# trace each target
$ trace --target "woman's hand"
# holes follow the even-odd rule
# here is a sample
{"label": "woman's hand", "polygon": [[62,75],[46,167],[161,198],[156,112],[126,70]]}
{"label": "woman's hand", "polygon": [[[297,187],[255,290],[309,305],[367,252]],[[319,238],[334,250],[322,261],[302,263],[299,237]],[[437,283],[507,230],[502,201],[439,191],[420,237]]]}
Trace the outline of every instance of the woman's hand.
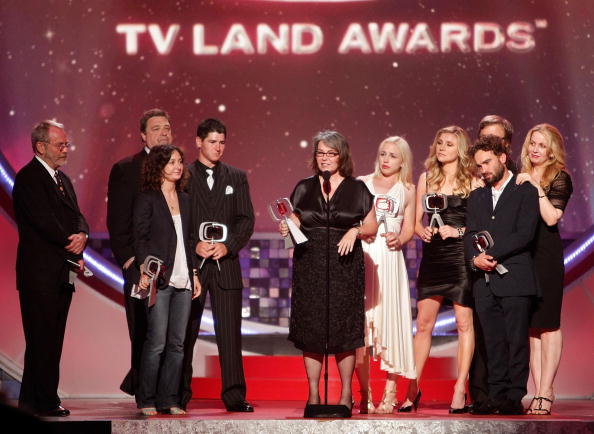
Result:
{"label": "woman's hand", "polygon": [[289,232],[289,229],[287,224],[286,221],[282,220],[281,221],[279,224],[279,231],[280,235],[284,238],[288,236]]}
{"label": "woman's hand", "polygon": [[338,247],[338,252],[340,256],[346,255],[352,252],[355,242],[359,233],[359,228],[352,228],[347,231],[337,245]]}
{"label": "woman's hand", "polygon": [[421,235],[421,238],[423,242],[430,243],[434,233],[435,233],[435,229],[431,227],[427,226],[426,228],[425,226]]}
{"label": "woman's hand", "polygon": [[201,295],[202,289],[200,281],[198,275],[193,275],[193,284],[194,284],[193,288],[193,292],[192,299],[195,299]]}
{"label": "woman's hand", "polygon": [[442,239],[444,240],[448,238],[459,238],[459,233],[457,229],[449,225],[444,225],[440,227],[438,231]]}
{"label": "woman's hand", "polygon": [[529,173],[518,173],[516,177],[516,184],[521,184],[525,182],[528,182],[538,189],[539,189],[539,185],[532,177]]}
{"label": "woman's hand", "polygon": [[385,237],[385,241],[388,248],[388,249],[393,251],[396,250],[400,250],[402,246],[400,240],[399,235],[394,232],[385,232],[387,233],[383,233],[379,236],[384,237]]}

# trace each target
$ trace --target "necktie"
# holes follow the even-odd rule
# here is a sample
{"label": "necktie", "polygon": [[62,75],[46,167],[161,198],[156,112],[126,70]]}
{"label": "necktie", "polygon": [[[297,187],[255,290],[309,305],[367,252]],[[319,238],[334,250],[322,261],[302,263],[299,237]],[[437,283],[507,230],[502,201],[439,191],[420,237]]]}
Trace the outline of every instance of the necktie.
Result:
{"label": "necktie", "polygon": [[213,171],[212,169],[206,169],[206,171],[208,175],[207,180],[207,184],[210,190],[212,190],[214,184]]}
{"label": "necktie", "polygon": [[54,173],[54,177],[55,177],[58,188],[60,192],[64,198],[66,196],[63,182],[59,176],[57,169]]}

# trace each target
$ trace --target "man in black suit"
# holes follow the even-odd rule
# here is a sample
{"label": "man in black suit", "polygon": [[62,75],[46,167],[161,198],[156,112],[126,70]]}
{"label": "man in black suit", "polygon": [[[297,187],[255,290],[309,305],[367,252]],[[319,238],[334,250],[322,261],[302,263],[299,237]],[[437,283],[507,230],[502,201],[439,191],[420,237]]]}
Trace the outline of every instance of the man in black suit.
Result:
{"label": "man in black suit", "polygon": [[147,324],[145,308],[143,301],[130,296],[132,285],[138,283],[140,276],[138,267],[134,263],[133,211],[134,201],[140,189],[140,178],[143,161],[153,146],[172,143],[171,127],[168,113],[159,109],[152,109],[145,112],[140,120],[140,131],[143,147],[138,153],[123,159],[114,164],[110,173],[108,185],[107,224],[113,253],[122,270],[124,281],[124,302],[131,345],[131,368],[119,388],[126,393],[134,396],[138,383],[138,376],[143,343],[145,338]]}
{"label": "man in black suit", "polygon": [[[469,197],[467,209],[467,230],[465,236],[466,254],[473,272],[473,290],[476,312],[483,330],[487,357],[489,396],[487,402],[472,411],[476,414],[523,414],[521,399],[526,395],[529,370],[529,357],[528,336],[529,312],[532,299],[538,292],[532,265],[530,247],[533,240],[539,217],[538,196],[535,188],[530,185],[516,185],[515,176],[506,167],[507,156],[502,138],[490,135],[479,139],[470,151],[486,186],[473,191]],[[489,231],[495,244],[485,252],[479,253],[473,246],[473,235],[480,231]],[[503,265],[507,271],[496,271],[497,264]]]}
{"label": "man in black suit", "polygon": [[59,378],[60,361],[68,313],[74,289],[72,270],[83,270],[82,253],[87,241],[89,228],[79,209],[73,186],[69,178],[57,169],[66,163],[69,144],[63,125],[53,121],[43,121],[35,126],[31,136],[34,158],[17,173],[13,190],[13,204],[18,227],[19,239],[16,268],[17,283],[26,345],[24,369],[19,399],[19,407],[43,416],[67,416],[70,412],[62,406],[57,393]]}
{"label": "man in black suit", "polygon": [[[480,408],[488,399],[488,383],[487,360],[483,332],[477,315],[473,315],[473,319],[475,334],[475,348],[469,374],[469,383],[468,387],[470,396],[472,403],[472,408]],[[490,135],[496,136],[502,139],[507,157],[506,166],[513,174],[517,173],[516,165],[511,157],[511,144],[514,130],[510,121],[499,115],[486,115],[481,120],[478,127],[478,138],[484,137]]]}
{"label": "man in black suit", "polygon": [[200,272],[202,291],[200,298],[193,302],[185,345],[184,371],[182,382],[182,403],[185,407],[191,398],[192,362],[193,348],[199,331],[206,293],[210,295],[222,376],[222,388],[221,397],[228,411],[251,412],[254,408],[245,401],[246,390],[241,351],[241,324],[242,290],[243,285],[238,253],[250,239],[254,226],[254,216],[246,174],[242,171],[221,162],[226,142],[226,127],[217,119],[207,119],[198,126],[196,142],[199,152],[198,160],[189,167],[190,175],[189,188],[192,202],[194,237],[198,239],[200,225],[204,222],[215,222],[227,225],[229,235],[224,243],[197,242],[196,251],[201,262],[204,257],[205,263]]}

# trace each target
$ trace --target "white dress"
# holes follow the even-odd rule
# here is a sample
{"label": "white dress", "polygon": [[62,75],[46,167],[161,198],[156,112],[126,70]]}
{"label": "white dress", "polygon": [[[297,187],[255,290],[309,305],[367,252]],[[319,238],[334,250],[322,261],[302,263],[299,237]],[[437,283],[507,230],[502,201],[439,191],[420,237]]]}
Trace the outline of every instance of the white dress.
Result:
{"label": "white dress", "polygon": [[[386,232],[385,225],[381,220],[384,214],[388,230],[400,234],[406,202],[405,187],[402,182],[398,182],[385,194],[376,194],[371,176],[362,178],[375,198],[376,214],[379,226],[376,238],[372,243],[362,242],[365,255],[365,298],[366,320],[366,347],[371,347],[375,361],[380,356],[382,370],[411,379],[416,378],[416,373],[413,350],[412,321],[408,276],[404,256],[401,250],[389,250],[381,234]],[[381,208],[387,209],[391,207],[394,209],[382,212]],[[362,351],[358,351],[358,360],[362,355]]]}

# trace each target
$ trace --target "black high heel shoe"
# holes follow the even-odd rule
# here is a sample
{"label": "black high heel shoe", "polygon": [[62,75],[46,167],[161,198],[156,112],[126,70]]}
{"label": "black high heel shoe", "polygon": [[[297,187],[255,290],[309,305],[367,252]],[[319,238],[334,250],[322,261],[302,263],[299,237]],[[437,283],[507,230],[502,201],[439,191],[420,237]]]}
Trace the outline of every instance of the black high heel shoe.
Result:
{"label": "black high heel shoe", "polygon": [[413,401],[411,405],[405,406],[401,406],[398,410],[399,413],[409,413],[414,409],[415,413],[417,411],[419,400],[420,402],[421,394],[421,390],[419,389],[416,396]]}
{"label": "black high heel shoe", "polygon": [[464,406],[461,408],[454,408],[450,407],[448,413],[451,414],[461,414],[468,413],[470,410],[469,406],[466,405],[467,394],[465,392],[464,397]]}

